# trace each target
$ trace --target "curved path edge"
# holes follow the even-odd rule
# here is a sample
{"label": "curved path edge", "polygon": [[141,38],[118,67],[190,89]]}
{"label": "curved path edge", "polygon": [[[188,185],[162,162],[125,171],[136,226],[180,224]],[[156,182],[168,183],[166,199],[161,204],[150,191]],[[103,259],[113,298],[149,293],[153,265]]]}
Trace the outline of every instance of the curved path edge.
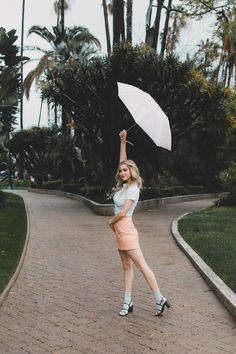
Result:
{"label": "curved path edge", "polygon": [[29,241],[30,235],[30,222],[28,208],[26,203],[24,199],[21,197],[23,199],[24,203],[25,210],[26,214],[26,219],[27,225],[26,236],[24,245],[22,253],[18,264],[13,275],[1,294],[0,295],[0,308],[11,289],[18,277],[24,262],[25,257]]}
{"label": "curved path edge", "polygon": [[[156,207],[165,205],[169,204],[173,204],[183,202],[213,198],[217,198],[220,196],[224,196],[228,194],[226,191],[221,193],[209,193],[188,195],[184,195],[168,197],[150,199],[141,201],[138,202],[135,212],[151,209],[155,209]],[[112,216],[114,213],[114,208],[113,204],[100,204],[92,200],[81,195],[63,191],[57,190],[53,190],[34,188],[29,188],[28,191],[34,193],[39,193],[46,194],[63,196],[72,199],[81,201],[88,207],[96,214],[102,216]]]}
{"label": "curved path edge", "polygon": [[215,293],[220,300],[230,313],[236,318],[236,295],[214,271],[206,264],[203,260],[190,246],[182,237],[178,230],[178,224],[179,220],[191,213],[184,213],[179,217],[172,222],[171,231],[174,238],[177,244],[182,250],[190,260],[191,262],[203,277],[210,287]]}

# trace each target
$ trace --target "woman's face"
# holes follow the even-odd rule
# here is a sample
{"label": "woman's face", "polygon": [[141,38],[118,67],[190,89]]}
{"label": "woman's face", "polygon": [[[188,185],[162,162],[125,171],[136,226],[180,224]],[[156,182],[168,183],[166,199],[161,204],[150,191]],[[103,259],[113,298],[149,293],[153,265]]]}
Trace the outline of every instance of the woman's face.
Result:
{"label": "woman's face", "polygon": [[121,164],[119,167],[119,175],[120,179],[124,182],[129,182],[129,181],[131,178],[131,172],[129,168],[126,164]]}

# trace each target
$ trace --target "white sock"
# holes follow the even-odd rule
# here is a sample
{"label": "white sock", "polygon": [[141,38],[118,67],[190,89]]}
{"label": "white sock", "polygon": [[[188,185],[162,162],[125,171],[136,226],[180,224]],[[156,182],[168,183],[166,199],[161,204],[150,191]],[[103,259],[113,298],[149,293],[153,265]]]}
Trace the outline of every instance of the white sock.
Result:
{"label": "white sock", "polygon": [[129,304],[131,303],[131,291],[129,290],[125,290],[124,297],[124,303]]}
{"label": "white sock", "polygon": [[156,303],[160,303],[163,296],[162,295],[160,291],[161,290],[156,290],[154,291],[153,292],[153,293]]}

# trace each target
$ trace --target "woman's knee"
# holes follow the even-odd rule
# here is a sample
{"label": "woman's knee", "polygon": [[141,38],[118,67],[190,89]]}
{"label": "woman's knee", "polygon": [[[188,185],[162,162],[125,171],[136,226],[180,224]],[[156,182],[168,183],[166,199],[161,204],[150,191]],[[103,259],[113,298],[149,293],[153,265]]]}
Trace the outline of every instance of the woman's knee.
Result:
{"label": "woman's knee", "polygon": [[132,270],[133,266],[133,263],[131,259],[125,259],[127,260],[123,260],[123,267],[125,271]]}
{"label": "woman's knee", "polygon": [[136,266],[137,270],[142,273],[146,273],[149,269],[148,265],[145,263],[137,263]]}
{"label": "woman's knee", "polygon": [[132,259],[136,266],[137,270],[143,273],[145,273],[149,268],[145,260],[141,251],[142,250],[133,250],[135,251],[131,251],[129,255]]}

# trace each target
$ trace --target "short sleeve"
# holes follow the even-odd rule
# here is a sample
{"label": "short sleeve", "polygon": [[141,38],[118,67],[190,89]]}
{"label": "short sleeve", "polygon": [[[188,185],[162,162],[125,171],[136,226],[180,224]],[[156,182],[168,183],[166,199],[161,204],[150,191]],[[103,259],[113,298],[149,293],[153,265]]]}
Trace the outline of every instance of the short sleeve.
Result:
{"label": "short sleeve", "polygon": [[138,199],[139,195],[139,188],[135,185],[136,186],[132,186],[127,189],[125,197],[126,200],[131,200],[136,201]]}

